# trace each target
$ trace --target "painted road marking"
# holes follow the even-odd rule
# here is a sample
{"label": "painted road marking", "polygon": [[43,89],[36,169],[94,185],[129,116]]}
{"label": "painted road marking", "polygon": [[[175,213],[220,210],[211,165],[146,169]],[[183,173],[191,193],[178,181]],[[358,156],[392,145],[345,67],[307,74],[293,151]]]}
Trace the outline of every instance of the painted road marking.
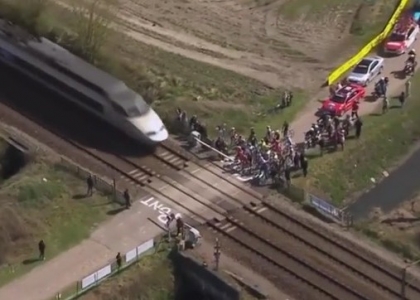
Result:
{"label": "painted road marking", "polygon": [[[154,197],[150,197],[150,198],[143,200],[139,201],[147,207],[151,208],[155,211],[159,213],[159,216],[157,217],[158,221],[166,226],[167,222],[167,216],[173,212],[173,209],[160,202],[160,201],[155,199]],[[183,216],[179,213],[175,213],[175,217],[177,218],[181,218]]]}
{"label": "painted road marking", "polygon": [[257,213],[261,213],[265,211],[266,209],[267,211],[267,207],[263,207],[259,209],[258,208]]}
{"label": "painted road marking", "polygon": [[226,230],[225,231],[229,233],[230,232],[236,229],[238,227],[235,226],[233,226],[231,227]]}
{"label": "painted road marking", "polygon": [[[131,176],[139,181],[143,181],[148,179],[150,177],[139,169],[134,169],[127,173]],[[132,180],[123,175],[121,175],[120,178],[131,183],[132,183]]]}
{"label": "painted road marking", "polygon": [[219,228],[223,230],[231,226],[231,224],[227,223],[225,224]]}

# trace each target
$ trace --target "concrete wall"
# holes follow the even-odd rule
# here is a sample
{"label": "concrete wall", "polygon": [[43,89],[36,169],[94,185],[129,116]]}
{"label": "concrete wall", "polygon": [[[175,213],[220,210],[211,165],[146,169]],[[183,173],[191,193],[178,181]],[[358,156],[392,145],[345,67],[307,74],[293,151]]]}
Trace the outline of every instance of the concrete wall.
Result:
{"label": "concrete wall", "polygon": [[177,289],[177,299],[187,299],[187,297],[192,299],[192,297],[196,300],[240,300],[240,292],[234,287],[222,279],[219,275],[208,268],[203,266],[199,261],[184,252],[178,252],[174,251],[170,256],[173,263]]}

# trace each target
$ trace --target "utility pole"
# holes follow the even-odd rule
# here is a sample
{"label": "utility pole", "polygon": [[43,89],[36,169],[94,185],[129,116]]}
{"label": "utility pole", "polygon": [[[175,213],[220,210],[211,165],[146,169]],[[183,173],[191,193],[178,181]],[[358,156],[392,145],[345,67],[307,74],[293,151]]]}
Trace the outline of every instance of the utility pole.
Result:
{"label": "utility pole", "polygon": [[418,264],[419,262],[420,264],[420,260],[417,260],[405,266],[402,271],[401,288],[401,298],[402,300],[406,300],[406,294],[407,276],[407,272],[409,268]]}
{"label": "utility pole", "polygon": [[215,270],[218,271],[219,267],[219,264],[221,252],[220,253],[221,247],[218,238],[216,238],[216,243],[214,247],[215,266]]}

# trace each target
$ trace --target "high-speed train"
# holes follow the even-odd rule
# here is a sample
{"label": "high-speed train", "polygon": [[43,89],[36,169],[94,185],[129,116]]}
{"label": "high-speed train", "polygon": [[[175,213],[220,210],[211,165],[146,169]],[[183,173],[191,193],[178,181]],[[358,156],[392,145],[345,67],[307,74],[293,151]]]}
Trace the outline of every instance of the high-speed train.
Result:
{"label": "high-speed train", "polygon": [[0,63],[4,63],[48,88],[53,90],[65,98],[106,121],[121,130],[130,137],[149,146],[154,146],[168,138],[168,131],[160,118],[153,109],[149,107],[142,97],[127,87],[125,83],[84,61],[58,45],[45,38],[35,38],[23,32],[18,28],[0,21]]}

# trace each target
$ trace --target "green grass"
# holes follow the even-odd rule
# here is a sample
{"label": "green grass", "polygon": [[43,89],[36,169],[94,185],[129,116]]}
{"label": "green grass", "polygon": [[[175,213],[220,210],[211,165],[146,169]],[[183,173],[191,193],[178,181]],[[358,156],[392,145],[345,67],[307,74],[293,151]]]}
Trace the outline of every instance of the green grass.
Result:
{"label": "green grass", "polygon": [[[420,116],[418,112],[420,108],[420,75],[416,75],[412,80],[412,96],[404,109],[396,108],[389,111],[386,116],[376,115],[367,116],[363,118],[364,125],[360,141],[352,140],[347,140],[344,150],[328,154],[321,158],[317,157],[310,161],[310,177],[306,180],[298,179],[294,182],[311,190],[320,190],[327,194],[337,204],[341,204],[351,194],[371,186],[370,178],[381,179],[383,171],[392,169],[401,157],[407,153],[420,136]],[[391,105],[399,105],[396,100],[392,100]],[[380,113],[380,107],[377,112]]]}
{"label": "green grass", "polygon": [[[121,36],[122,42],[111,44],[107,51],[119,53],[122,58],[119,68],[112,69],[114,73],[124,80],[148,99],[159,113],[169,124],[175,117],[174,110],[178,107],[182,107],[191,115],[196,114],[207,124],[210,131],[228,120],[231,125],[248,132],[251,126],[262,132],[270,122],[273,128],[280,128],[284,120],[292,120],[305,104],[305,94],[301,91],[295,91],[294,103],[292,107],[274,115],[268,112],[281,100],[282,90],[271,89],[251,79],[223,69],[197,62],[175,54],[169,53],[147,45],[133,41],[127,37]],[[141,52],[142,60],[138,60],[139,53]]]}
{"label": "green grass", "polygon": [[[48,259],[73,246],[89,236],[90,232],[102,221],[107,217],[106,212],[116,207],[110,197],[96,193],[93,197],[84,199],[73,199],[73,196],[82,195],[86,192],[85,182],[64,171],[57,165],[52,165],[42,159],[37,159],[18,174],[2,183],[0,193],[2,200],[0,204],[0,239],[8,245],[2,249],[0,271],[0,286],[30,270],[43,262],[32,261],[37,258],[37,245],[39,240],[43,239],[47,246],[46,254]],[[24,260],[33,262],[24,265]]]}
{"label": "green grass", "polygon": [[125,299],[170,300],[174,299],[174,280],[173,276],[172,265],[168,257],[168,252],[164,249],[154,254],[148,255],[142,258],[136,263],[116,276],[114,276],[105,281],[98,287],[81,296],[80,300],[108,300]]}

